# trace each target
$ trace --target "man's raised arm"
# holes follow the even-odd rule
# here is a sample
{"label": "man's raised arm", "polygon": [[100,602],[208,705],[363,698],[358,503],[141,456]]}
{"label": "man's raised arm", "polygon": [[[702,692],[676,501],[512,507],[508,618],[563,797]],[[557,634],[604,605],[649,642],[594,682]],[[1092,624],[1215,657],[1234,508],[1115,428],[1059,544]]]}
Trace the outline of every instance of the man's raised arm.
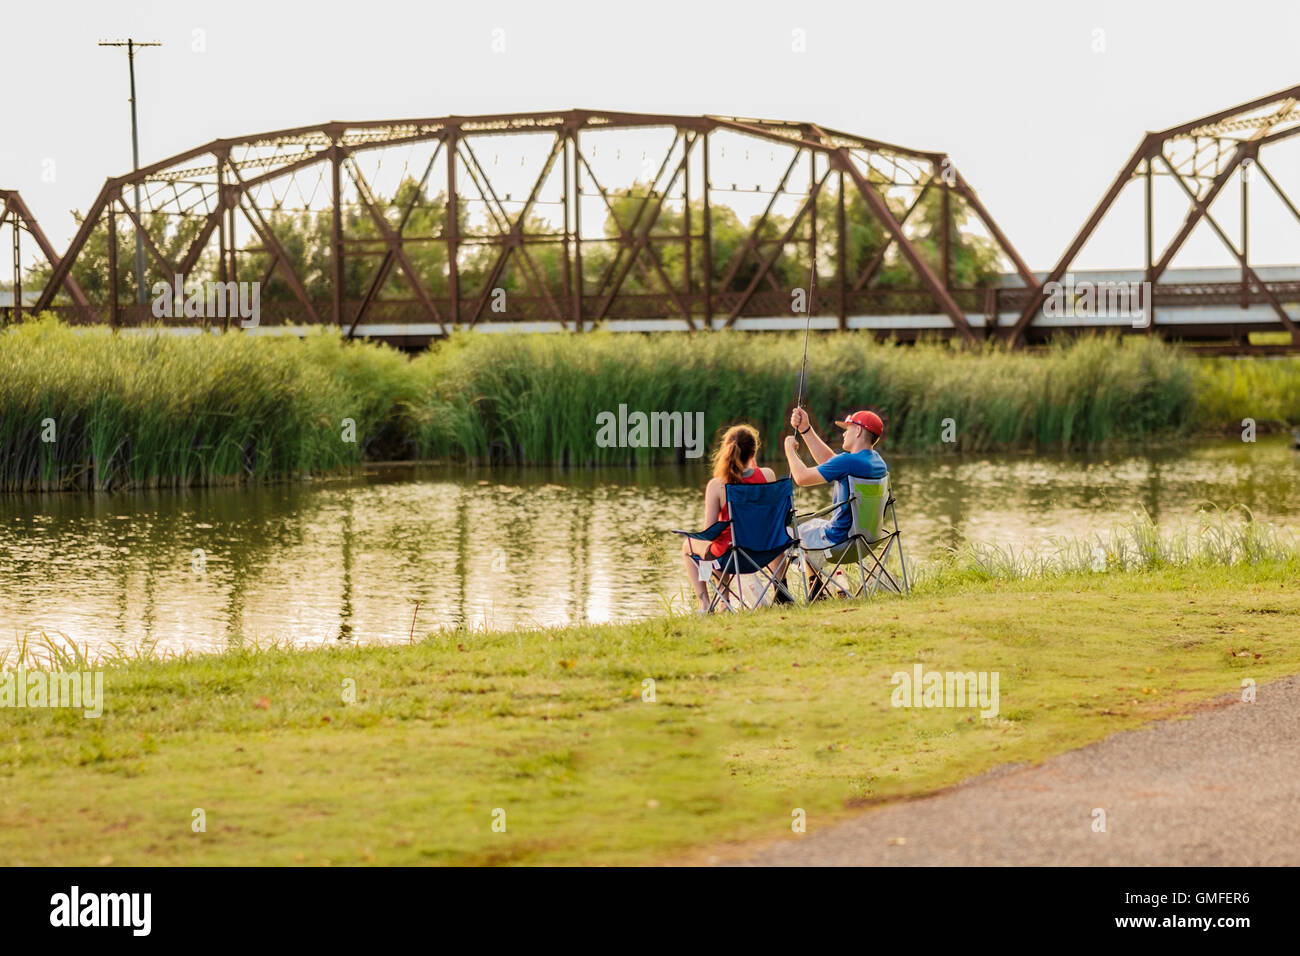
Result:
{"label": "man's raised arm", "polygon": [[791,414],[790,423],[799,435],[803,437],[815,462],[819,464],[823,463],[833,456],[834,452],[812,427],[806,410],[797,406]]}
{"label": "man's raised arm", "polygon": [[784,448],[791,476],[795,484],[799,486],[808,486],[822,484],[825,480],[817,469],[804,464],[799,455],[798,439],[794,436],[788,436],[785,440]]}

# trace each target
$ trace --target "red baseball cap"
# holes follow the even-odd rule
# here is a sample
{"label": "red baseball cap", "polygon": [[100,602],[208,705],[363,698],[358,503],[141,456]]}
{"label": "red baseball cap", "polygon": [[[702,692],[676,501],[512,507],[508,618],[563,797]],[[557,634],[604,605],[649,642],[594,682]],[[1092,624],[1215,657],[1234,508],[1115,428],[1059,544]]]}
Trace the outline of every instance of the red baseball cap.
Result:
{"label": "red baseball cap", "polygon": [[833,423],[841,428],[845,428],[850,424],[856,424],[871,432],[878,440],[883,434],[884,428],[882,420],[876,413],[866,410],[861,410],[851,414],[844,420],[837,420]]}

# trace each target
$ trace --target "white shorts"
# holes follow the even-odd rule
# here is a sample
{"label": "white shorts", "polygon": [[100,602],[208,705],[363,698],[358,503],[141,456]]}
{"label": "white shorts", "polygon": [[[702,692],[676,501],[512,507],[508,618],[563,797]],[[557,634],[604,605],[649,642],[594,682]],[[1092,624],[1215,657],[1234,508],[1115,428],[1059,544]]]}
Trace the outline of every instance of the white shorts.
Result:
{"label": "white shorts", "polygon": [[823,517],[810,519],[797,525],[795,529],[797,537],[804,548],[817,550],[821,550],[833,547],[841,542],[831,542],[828,537],[833,520]]}

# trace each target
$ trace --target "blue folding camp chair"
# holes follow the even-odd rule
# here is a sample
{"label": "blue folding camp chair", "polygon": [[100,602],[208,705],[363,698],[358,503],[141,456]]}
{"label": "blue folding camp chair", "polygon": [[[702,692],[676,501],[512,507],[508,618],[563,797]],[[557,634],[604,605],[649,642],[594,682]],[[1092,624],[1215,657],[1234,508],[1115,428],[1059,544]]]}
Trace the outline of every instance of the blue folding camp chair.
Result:
{"label": "blue folding camp chair", "polygon": [[[911,593],[890,481],[887,475],[878,479],[848,477],[849,495],[846,501],[811,514],[797,516],[799,520],[825,516],[848,506],[851,517],[850,537],[829,549],[811,549],[800,546],[805,566],[817,583],[811,585],[812,594],[836,589],[847,596],[873,596],[880,588],[902,594]],[[830,566],[829,570],[817,567],[807,557],[819,552]],[[859,580],[845,582],[845,575],[836,572],[856,566]],[[896,554],[899,576],[895,575],[886,564],[892,554]]]}
{"label": "blue folding camp chair", "polygon": [[[697,565],[713,565],[705,580],[713,585],[709,611],[713,611],[720,602],[734,611],[748,606],[739,575],[758,574],[763,588],[752,601],[752,607],[760,606],[769,592],[779,593],[792,602],[793,598],[783,582],[774,577],[767,566],[797,547],[797,541],[789,534],[794,512],[792,480],[787,476],[765,484],[726,484],[725,489],[729,520],[718,522],[701,532],[672,531],[688,539],[713,542],[725,528],[731,528],[731,544],[717,559],[694,557]],[[724,595],[734,595],[735,600],[730,600]]]}

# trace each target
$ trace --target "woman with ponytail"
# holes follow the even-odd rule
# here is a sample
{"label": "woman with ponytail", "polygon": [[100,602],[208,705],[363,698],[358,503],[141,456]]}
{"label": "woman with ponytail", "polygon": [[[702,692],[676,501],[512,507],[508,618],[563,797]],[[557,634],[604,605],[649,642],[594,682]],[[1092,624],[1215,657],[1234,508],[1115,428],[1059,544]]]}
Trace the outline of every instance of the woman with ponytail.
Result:
{"label": "woman with ponytail", "polygon": [[[765,483],[776,479],[772,469],[757,467],[757,454],[760,444],[759,432],[750,425],[740,424],[727,429],[713,457],[713,475],[705,490],[705,527],[729,518],[724,488],[727,484],[750,483]],[[713,542],[697,542],[686,538],[683,547],[683,559],[686,572],[698,599],[701,613],[706,613],[710,604],[706,583],[700,580],[695,557],[705,560],[717,560],[731,544],[731,529],[724,529]]]}

